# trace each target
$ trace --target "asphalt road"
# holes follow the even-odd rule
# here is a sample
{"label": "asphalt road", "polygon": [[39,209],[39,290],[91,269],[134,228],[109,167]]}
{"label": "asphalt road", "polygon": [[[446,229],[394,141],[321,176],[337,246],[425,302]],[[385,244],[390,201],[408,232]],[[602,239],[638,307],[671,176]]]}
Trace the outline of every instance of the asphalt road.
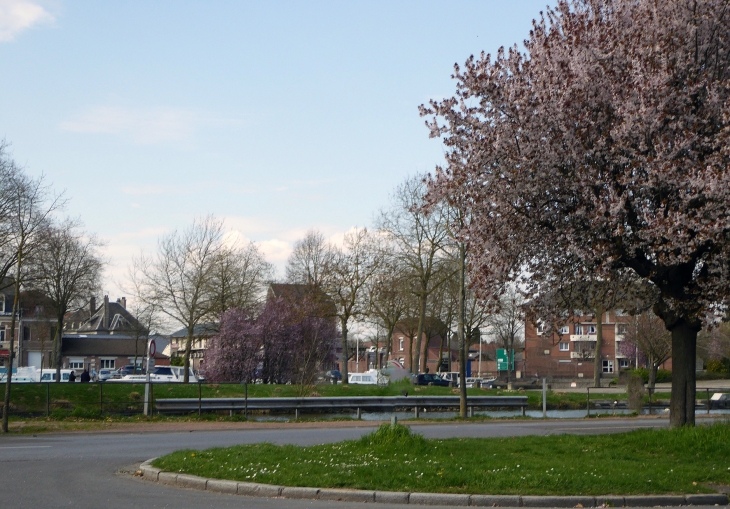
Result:
{"label": "asphalt road", "polygon": [[[30,436],[0,436],[0,508],[27,509],[62,508],[89,509],[170,508],[178,509],[224,508],[324,508],[349,507],[361,509],[363,504],[336,502],[251,498],[175,488],[141,480],[129,474],[143,461],[182,448],[205,448],[245,443],[267,442],[307,445],[356,438],[372,430],[374,425],[354,428],[234,430],[201,432],[107,433],[78,433]],[[598,419],[594,420],[548,421],[499,421],[475,424],[441,424],[416,426],[417,431],[430,438],[463,437],[493,437],[560,434],[565,433],[588,434],[621,432],[642,427],[667,427],[667,419]],[[404,509],[399,505],[377,505],[378,509]]]}

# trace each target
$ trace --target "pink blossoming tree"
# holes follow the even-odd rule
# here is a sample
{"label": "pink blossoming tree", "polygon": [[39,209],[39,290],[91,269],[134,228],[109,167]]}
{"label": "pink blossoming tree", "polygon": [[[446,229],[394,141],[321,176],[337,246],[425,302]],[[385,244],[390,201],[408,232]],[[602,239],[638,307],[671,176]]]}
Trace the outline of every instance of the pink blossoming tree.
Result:
{"label": "pink blossoming tree", "polygon": [[[728,170],[730,122],[730,10],[725,0],[562,0],[535,23],[522,51],[516,47],[468,59],[463,67],[455,66],[456,96],[422,107],[421,113],[434,119],[428,122],[432,136],[442,136],[448,149],[446,167],[438,169],[431,183],[431,200],[445,199],[472,214],[473,221],[458,232],[474,246],[469,259],[472,278],[482,297],[496,297],[506,281],[521,279],[527,293],[535,296],[550,290],[550,286],[589,273],[600,276],[626,267],[656,287],[660,297],[654,309],[672,335],[673,378],[670,421],[672,426],[694,425],[696,338],[702,324],[730,294],[730,174]],[[570,258],[570,268],[560,262]]]}

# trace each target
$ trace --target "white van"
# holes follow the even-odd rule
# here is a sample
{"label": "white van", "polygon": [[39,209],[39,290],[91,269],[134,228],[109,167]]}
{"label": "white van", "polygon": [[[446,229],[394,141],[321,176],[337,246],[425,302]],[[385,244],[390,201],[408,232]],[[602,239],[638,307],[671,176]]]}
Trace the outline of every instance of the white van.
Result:
{"label": "white van", "polygon": [[368,373],[352,373],[348,375],[348,384],[358,384],[377,385],[377,378],[375,375]]}
{"label": "white van", "polygon": [[348,374],[348,383],[353,384],[379,385],[384,386],[388,385],[389,381],[388,377],[378,372],[378,370],[372,369],[364,373],[352,373]]}
{"label": "white van", "polygon": [[[40,382],[52,382],[56,380],[56,369],[42,369]],[[60,382],[69,382],[69,375],[74,370],[68,369],[60,369],[61,378]]]}

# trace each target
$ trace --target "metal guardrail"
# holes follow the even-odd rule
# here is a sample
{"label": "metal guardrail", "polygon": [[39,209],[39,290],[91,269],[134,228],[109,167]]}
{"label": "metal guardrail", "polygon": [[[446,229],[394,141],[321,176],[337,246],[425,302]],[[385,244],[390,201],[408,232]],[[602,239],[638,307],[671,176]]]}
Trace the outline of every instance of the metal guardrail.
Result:
{"label": "metal guardrail", "polygon": [[[394,411],[400,408],[414,409],[418,416],[418,409],[448,408],[459,407],[460,401],[458,396],[396,396],[380,397],[360,396],[358,397],[314,397],[298,398],[292,397],[260,398],[160,398],[155,400],[155,409],[160,413],[206,412],[213,411],[247,412],[253,410],[272,410],[293,411],[298,415],[301,410],[318,411],[356,409],[359,415],[361,410],[375,410]],[[527,404],[527,396],[469,396],[467,400],[467,407],[473,412],[473,407],[506,408],[521,408],[524,415]]]}

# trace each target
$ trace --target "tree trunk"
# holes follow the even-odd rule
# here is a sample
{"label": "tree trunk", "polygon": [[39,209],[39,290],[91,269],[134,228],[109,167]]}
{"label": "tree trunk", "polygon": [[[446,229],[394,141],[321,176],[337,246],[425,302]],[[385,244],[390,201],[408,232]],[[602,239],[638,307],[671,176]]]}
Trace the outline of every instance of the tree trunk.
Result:
{"label": "tree trunk", "polygon": [[[6,384],[5,388],[4,401],[2,416],[2,431],[7,434],[9,430],[8,426],[10,398],[11,392],[12,370],[14,351],[14,344],[16,317],[18,312],[19,302],[20,269],[21,265],[18,261],[18,274],[15,283],[14,300],[12,312],[9,339],[9,354],[7,366]],[[20,334],[18,334],[18,340],[20,343]]]}
{"label": "tree trunk", "polygon": [[395,324],[392,325],[394,326],[389,327],[388,330],[388,339],[386,342],[386,350],[384,358],[386,367],[390,357],[392,345],[394,329],[395,329]]}
{"label": "tree trunk", "polygon": [[345,384],[349,383],[349,371],[348,366],[349,358],[348,335],[347,322],[341,319],[342,337],[342,354],[343,362],[341,368],[342,379],[342,383]]}
{"label": "tree trunk", "polygon": [[655,387],[656,380],[656,376],[658,365],[655,361],[654,357],[650,355],[650,363],[649,384],[649,388],[653,391]]}
{"label": "tree trunk", "polygon": [[459,245],[459,304],[458,325],[460,366],[459,370],[460,388],[460,418],[467,418],[467,399],[466,376],[466,368],[468,344],[465,335],[464,325],[465,319],[465,259],[466,253],[464,243],[460,242]]}
{"label": "tree trunk", "polygon": [[189,382],[190,360],[190,356],[192,348],[192,344],[194,331],[194,325],[189,325],[187,329],[186,346],[184,357],[184,361],[183,365],[184,369],[183,379],[183,383],[188,384]]}
{"label": "tree trunk", "polygon": [[597,322],[596,327],[596,341],[594,361],[594,387],[601,387],[602,363],[602,356],[601,352],[603,341],[603,325],[602,321],[603,315],[603,310],[599,308],[595,310],[596,312],[596,318]]}
{"label": "tree trunk", "polygon": [[421,349],[423,332],[425,327],[425,319],[427,299],[426,289],[425,285],[421,288],[421,293],[419,297],[419,311],[418,328],[416,340],[416,355],[414,360],[416,369],[415,373],[420,373],[424,371],[421,368]]}
{"label": "tree trunk", "polygon": [[62,365],[62,348],[63,314],[59,311],[57,316],[56,331],[54,338],[52,349],[53,351],[53,365],[56,369],[55,380],[56,383],[60,383],[61,377],[60,372]]}
{"label": "tree trunk", "polygon": [[696,368],[696,344],[698,327],[693,327],[684,320],[680,320],[672,329],[672,388],[670,406],[670,427],[694,426],[695,422]]}

